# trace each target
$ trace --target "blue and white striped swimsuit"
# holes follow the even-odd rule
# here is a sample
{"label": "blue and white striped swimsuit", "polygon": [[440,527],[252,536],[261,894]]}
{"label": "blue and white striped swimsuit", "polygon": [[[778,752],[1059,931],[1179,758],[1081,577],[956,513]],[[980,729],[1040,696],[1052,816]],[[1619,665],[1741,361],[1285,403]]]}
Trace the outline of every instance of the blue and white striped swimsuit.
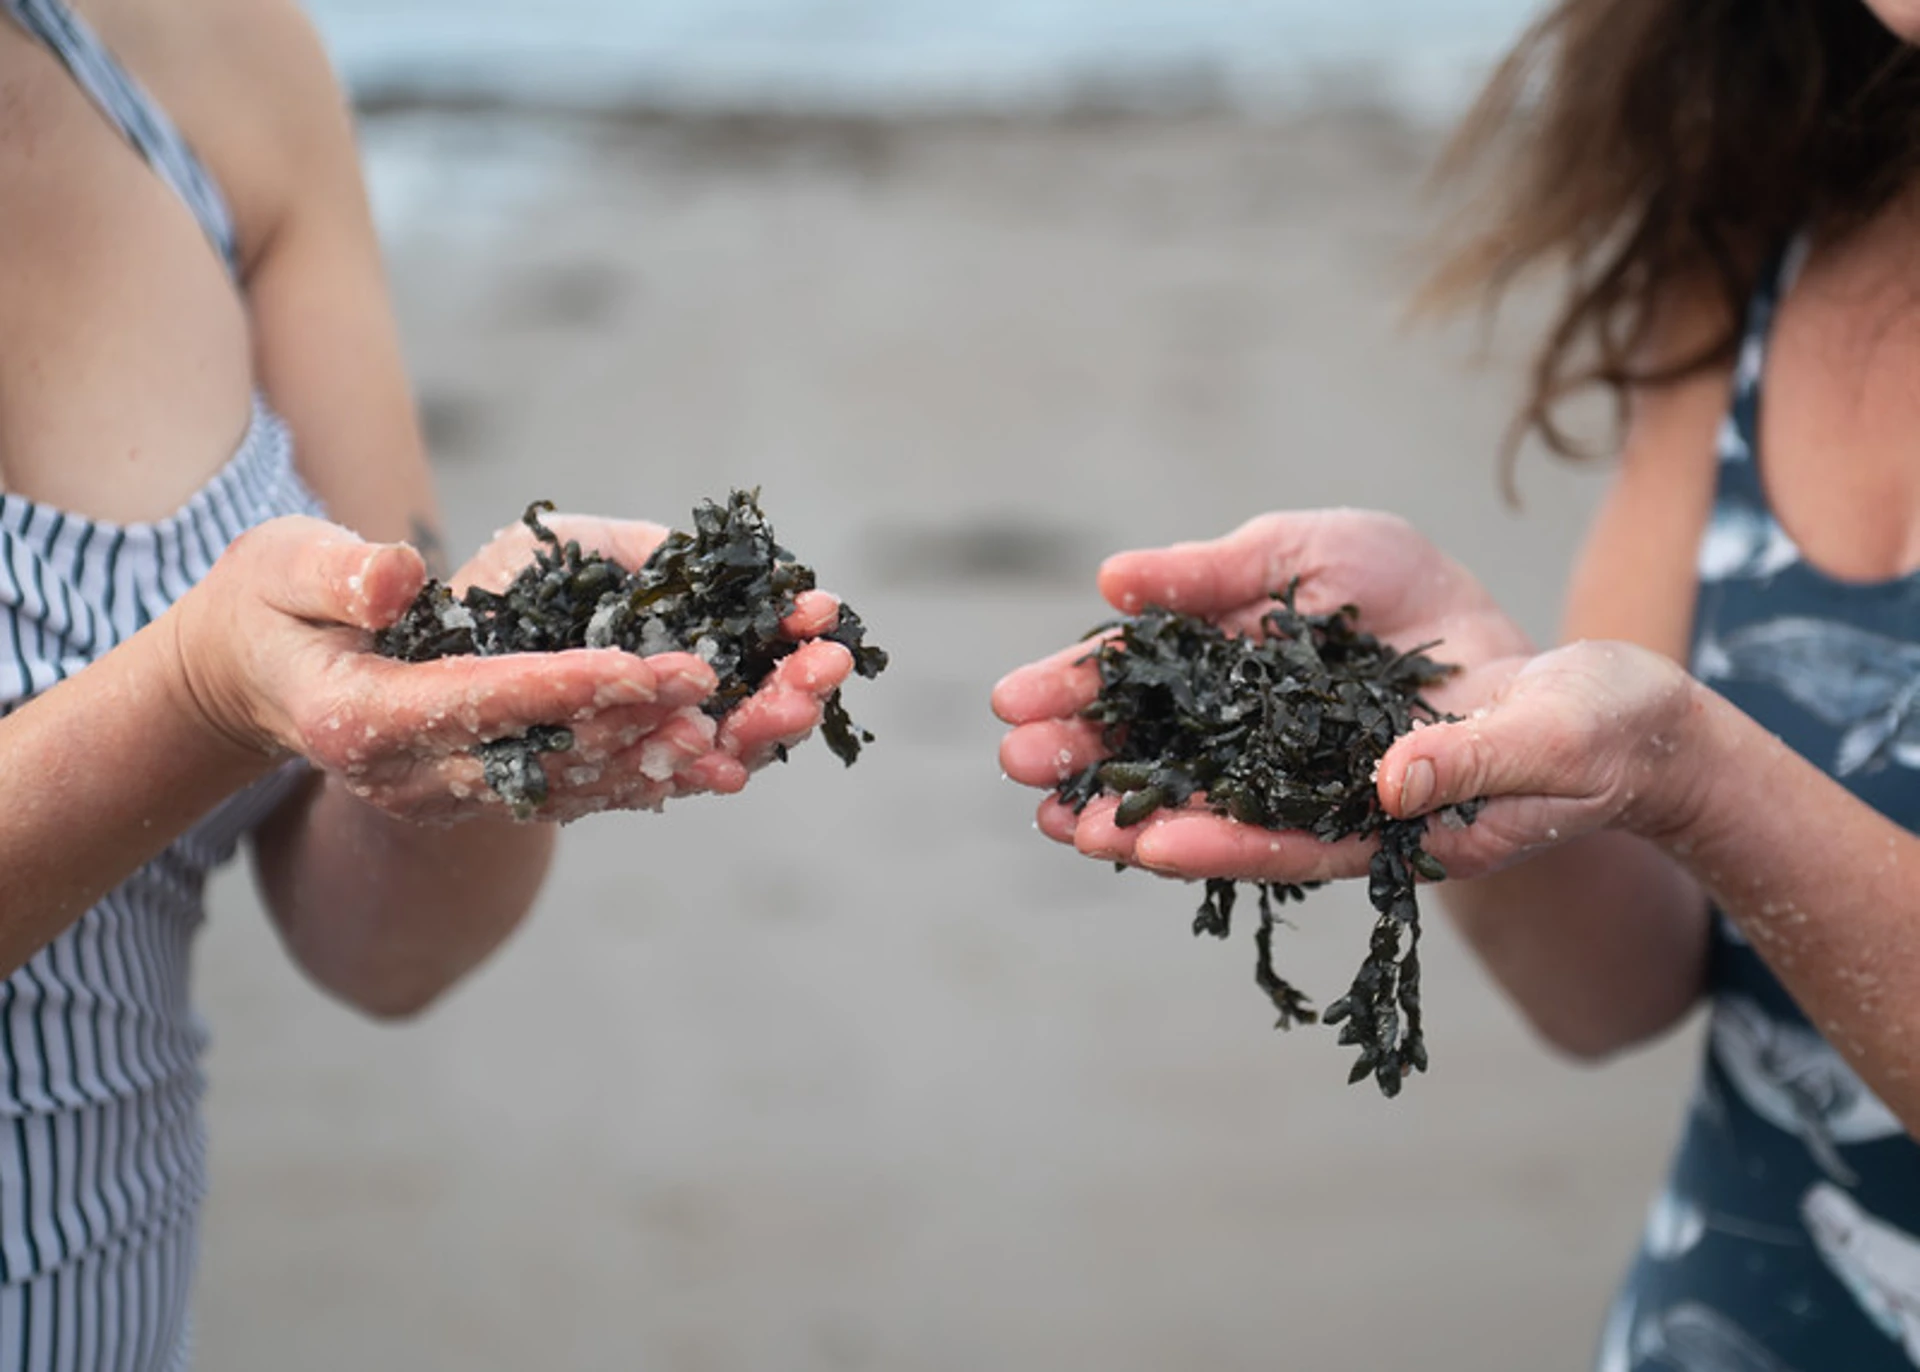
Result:
{"label": "blue and white striped swimsuit", "polygon": [[[206,1188],[201,1066],[207,1033],[189,1001],[189,961],[207,873],[232,857],[240,839],[283,799],[299,774],[286,770],[217,808],[0,986],[0,1372],[138,1372],[189,1366],[189,1297],[199,1209]],[[156,617],[201,577],[238,533],[274,516],[321,511],[296,472],[286,427],[256,398],[247,434],[231,461],[172,516],[154,523],[109,525],[0,492],[0,715],[83,668]],[[195,215],[232,273],[236,262],[234,230],[219,191],[165,114],[133,83],[90,31],[57,0],[0,0],[0,13],[46,44]]]}

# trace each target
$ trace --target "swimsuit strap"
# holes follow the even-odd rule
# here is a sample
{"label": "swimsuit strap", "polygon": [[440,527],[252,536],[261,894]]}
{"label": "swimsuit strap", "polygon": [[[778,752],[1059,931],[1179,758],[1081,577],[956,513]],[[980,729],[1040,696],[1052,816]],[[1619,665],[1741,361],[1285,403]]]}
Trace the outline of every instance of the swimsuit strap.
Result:
{"label": "swimsuit strap", "polygon": [[230,213],[220,189],[167,114],[114,57],[94,31],[61,0],[0,0],[0,11],[11,16],[27,33],[45,44],[128,141],[189,208],[231,272],[237,273],[237,241]]}

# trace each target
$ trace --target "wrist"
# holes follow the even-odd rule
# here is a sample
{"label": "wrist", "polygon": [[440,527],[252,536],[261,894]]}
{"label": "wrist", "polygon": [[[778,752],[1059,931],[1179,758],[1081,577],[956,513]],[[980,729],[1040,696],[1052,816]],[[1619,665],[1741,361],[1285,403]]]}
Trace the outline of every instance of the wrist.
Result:
{"label": "wrist", "polygon": [[1730,705],[1691,675],[1675,665],[1677,680],[1670,699],[1644,736],[1619,827],[1680,855],[1692,851],[1702,840],[1719,810],[1717,798],[1725,783]]}
{"label": "wrist", "polygon": [[203,753],[227,770],[252,777],[265,774],[285,758],[283,752],[251,728],[243,711],[232,708],[238,693],[226,684],[235,675],[219,660],[224,656],[217,642],[208,642],[205,635],[197,632],[197,586],[152,624],[151,631],[161,693],[182,730],[198,744]]}

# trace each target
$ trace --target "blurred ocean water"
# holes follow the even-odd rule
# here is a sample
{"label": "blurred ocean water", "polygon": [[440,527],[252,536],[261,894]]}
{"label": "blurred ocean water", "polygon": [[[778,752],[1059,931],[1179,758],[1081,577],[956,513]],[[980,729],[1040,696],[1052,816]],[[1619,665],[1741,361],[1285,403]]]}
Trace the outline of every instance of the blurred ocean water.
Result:
{"label": "blurred ocean water", "polygon": [[452,98],[568,104],[885,113],[1207,101],[1258,109],[1333,102],[1383,104],[1417,115],[1450,111],[1537,7],[1531,0],[310,0],[319,25],[349,80],[363,96]]}

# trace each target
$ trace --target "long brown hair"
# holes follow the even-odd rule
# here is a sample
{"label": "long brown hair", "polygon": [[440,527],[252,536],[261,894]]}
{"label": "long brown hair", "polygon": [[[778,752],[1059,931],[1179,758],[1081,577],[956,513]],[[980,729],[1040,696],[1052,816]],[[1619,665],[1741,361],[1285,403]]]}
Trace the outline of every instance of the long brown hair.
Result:
{"label": "long brown hair", "polygon": [[[1557,417],[1563,401],[1589,387],[1602,387],[1623,410],[1635,388],[1661,385],[1725,362],[1736,348],[1743,307],[1767,256],[1803,225],[1842,230],[1882,209],[1920,166],[1920,60],[1857,0],[1558,0],[1497,69],[1440,163],[1441,186],[1465,193],[1468,218],[1425,293],[1429,304],[1496,303],[1516,278],[1541,265],[1566,269],[1566,296],[1537,356],[1506,455],[1531,431],[1564,456],[1582,452]],[[1704,288],[1726,302],[1724,329],[1693,352],[1652,360],[1647,350],[1660,304],[1671,292]]]}

